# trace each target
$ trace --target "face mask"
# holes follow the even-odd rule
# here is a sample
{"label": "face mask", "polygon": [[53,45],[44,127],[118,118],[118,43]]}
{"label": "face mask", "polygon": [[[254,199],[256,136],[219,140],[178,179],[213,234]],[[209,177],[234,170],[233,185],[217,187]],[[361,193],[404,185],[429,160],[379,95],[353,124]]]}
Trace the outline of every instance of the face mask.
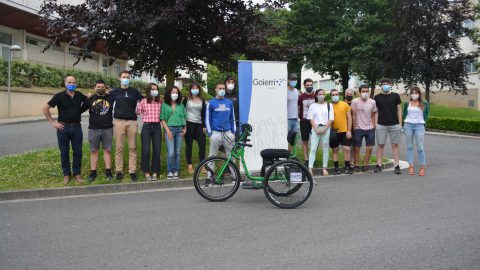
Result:
{"label": "face mask", "polygon": [[389,85],[383,85],[382,88],[383,92],[387,93],[391,90],[391,86]]}
{"label": "face mask", "polygon": [[176,93],[172,93],[171,96],[172,101],[176,101],[178,98],[178,94]]}
{"label": "face mask", "polygon": [[369,93],[361,93],[362,100],[363,99],[368,99],[369,97]]}
{"label": "face mask", "polygon": [[346,96],[346,100],[348,101],[352,101],[353,97],[354,96]]}
{"label": "face mask", "polygon": [[231,83],[230,83],[226,85],[227,90],[231,91],[234,90],[235,86],[235,84]]}
{"label": "face mask", "polygon": [[152,97],[154,97],[158,96],[158,90],[151,90],[150,94],[151,94]]}
{"label": "face mask", "polygon": [[412,94],[411,96],[412,100],[418,100],[419,96],[418,94]]}
{"label": "face mask", "polygon": [[339,101],[339,96],[332,96],[332,101],[335,103]]}
{"label": "face mask", "polygon": [[77,87],[77,86],[73,84],[70,84],[66,85],[67,90],[70,91],[75,91]]}
{"label": "face mask", "polygon": [[125,79],[121,79],[121,84],[125,86],[128,86],[130,81],[128,78],[123,78]]}
{"label": "face mask", "polygon": [[297,81],[290,81],[289,85],[292,87],[295,87],[297,85]]}
{"label": "face mask", "polygon": [[102,88],[98,89],[97,88],[96,92],[98,95],[103,96],[105,94],[106,90]]}
{"label": "face mask", "polygon": [[319,101],[324,101],[325,97],[324,95],[317,95],[318,102]]}
{"label": "face mask", "polygon": [[306,87],[306,91],[309,93],[311,93],[313,91],[313,87]]}
{"label": "face mask", "polygon": [[191,89],[191,94],[196,96],[197,95],[199,94],[199,89]]}
{"label": "face mask", "polygon": [[225,90],[219,90],[217,93],[218,96],[220,97],[224,97],[225,93]]}

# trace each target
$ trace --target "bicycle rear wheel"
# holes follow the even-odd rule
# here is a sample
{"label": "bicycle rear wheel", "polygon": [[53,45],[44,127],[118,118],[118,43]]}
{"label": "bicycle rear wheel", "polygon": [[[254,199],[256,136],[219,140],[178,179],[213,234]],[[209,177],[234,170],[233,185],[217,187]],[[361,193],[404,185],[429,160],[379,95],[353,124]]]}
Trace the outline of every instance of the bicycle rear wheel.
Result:
{"label": "bicycle rear wheel", "polygon": [[[240,185],[241,176],[239,170],[235,164],[231,161],[227,164],[227,158],[222,157],[212,156],[201,162],[197,167],[194,173],[193,180],[196,191],[204,198],[211,201],[225,201],[236,193]],[[220,174],[221,170],[226,164],[226,167],[222,174]]]}
{"label": "bicycle rear wheel", "polygon": [[268,200],[277,207],[284,208],[296,208],[305,202],[309,197],[313,189],[313,179],[308,169],[304,165],[297,161],[293,160],[287,160],[274,163],[267,171],[263,182],[264,186],[264,192]]}

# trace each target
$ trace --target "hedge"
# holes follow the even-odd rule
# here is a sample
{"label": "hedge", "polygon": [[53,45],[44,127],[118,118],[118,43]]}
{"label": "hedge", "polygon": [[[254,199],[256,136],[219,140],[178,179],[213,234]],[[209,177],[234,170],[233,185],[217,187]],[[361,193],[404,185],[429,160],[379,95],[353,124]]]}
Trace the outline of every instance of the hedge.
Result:
{"label": "hedge", "polygon": [[[77,83],[79,88],[92,89],[96,80],[103,79],[106,83],[107,87],[112,88],[118,86],[119,84],[118,78],[104,75],[97,73],[73,69],[65,69],[57,68],[21,61],[12,61],[11,74],[11,85],[14,87],[21,87],[30,88],[33,86],[58,88],[63,86],[63,80],[66,76],[71,75],[77,77]],[[8,63],[6,60],[0,59],[0,85],[8,86]],[[136,80],[131,82],[131,86],[143,90],[147,84],[140,81]]]}
{"label": "hedge", "polygon": [[480,121],[470,120],[459,119],[443,117],[437,117],[429,116],[427,124],[427,128],[431,129],[447,131],[451,131],[467,133],[480,133]]}

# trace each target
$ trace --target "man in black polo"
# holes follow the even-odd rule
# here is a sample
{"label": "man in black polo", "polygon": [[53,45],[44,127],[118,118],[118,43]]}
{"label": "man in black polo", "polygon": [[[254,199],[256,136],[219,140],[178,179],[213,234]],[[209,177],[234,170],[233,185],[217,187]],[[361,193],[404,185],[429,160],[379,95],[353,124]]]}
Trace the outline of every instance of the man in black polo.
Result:
{"label": "man in black polo", "polygon": [[[81,116],[83,103],[87,101],[87,97],[81,93],[75,91],[77,87],[76,78],[72,76],[69,76],[64,79],[66,90],[55,94],[52,98],[43,108],[43,113],[48,121],[57,131],[57,136],[61,159],[61,164],[63,172],[65,185],[69,183],[71,176],[71,168],[69,154],[70,144],[71,142],[73,153],[73,173],[74,177],[77,182],[83,182],[81,175],[82,145],[83,139],[83,135],[81,127]],[[54,108],[58,106],[58,121],[53,120],[50,112],[50,108]]]}

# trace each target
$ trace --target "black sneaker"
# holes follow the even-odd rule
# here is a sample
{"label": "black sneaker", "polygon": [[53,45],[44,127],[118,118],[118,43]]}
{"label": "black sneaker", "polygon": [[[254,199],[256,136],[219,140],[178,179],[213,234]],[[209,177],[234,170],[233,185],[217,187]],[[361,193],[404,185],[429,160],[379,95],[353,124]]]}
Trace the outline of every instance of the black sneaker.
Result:
{"label": "black sneaker", "polygon": [[354,174],[355,173],[358,173],[362,171],[363,171],[363,167],[362,170],[359,166],[355,166],[353,169]]}
{"label": "black sneaker", "polygon": [[353,174],[353,172],[350,167],[345,167],[344,170],[344,174]]}
{"label": "black sneaker", "polygon": [[397,165],[394,170],[395,174],[402,174],[401,170],[399,166],[400,165]]}
{"label": "black sneaker", "polygon": [[117,172],[116,175],[116,179],[117,181],[121,181],[123,178],[123,173],[121,172]]}
{"label": "black sneaker", "polygon": [[132,182],[136,182],[137,181],[137,177],[136,173],[130,173],[129,176],[130,174],[130,178]]}
{"label": "black sneaker", "polygon": [[97,175],[97,173],[95,172],[91,172],[89,176],[88,175],[88,180],[86,181],[91,182],[92,182],[96,179]]}
{"label": "black sneaker", "polygon": [[366,166],[362,166],[361,169],[362,172],[368,172],[368,168]]}
{"label": "black sneaker", "polygon": [[334,174],[335,175],[339,175],[341,173],[339,168],[337,167],[335,168],[334,169],[333,175]]}
{"label": "black sneaker", "polygon": [[107,171],[106,170],[105,175],[108,181],[112,181],[113,180],[113,176],[111,171]]}
{"label": "black sneaker", "polygon": [[380,173],[382,171],[382,167],[381,166],[377,164],[373,172],[376,173]]}

